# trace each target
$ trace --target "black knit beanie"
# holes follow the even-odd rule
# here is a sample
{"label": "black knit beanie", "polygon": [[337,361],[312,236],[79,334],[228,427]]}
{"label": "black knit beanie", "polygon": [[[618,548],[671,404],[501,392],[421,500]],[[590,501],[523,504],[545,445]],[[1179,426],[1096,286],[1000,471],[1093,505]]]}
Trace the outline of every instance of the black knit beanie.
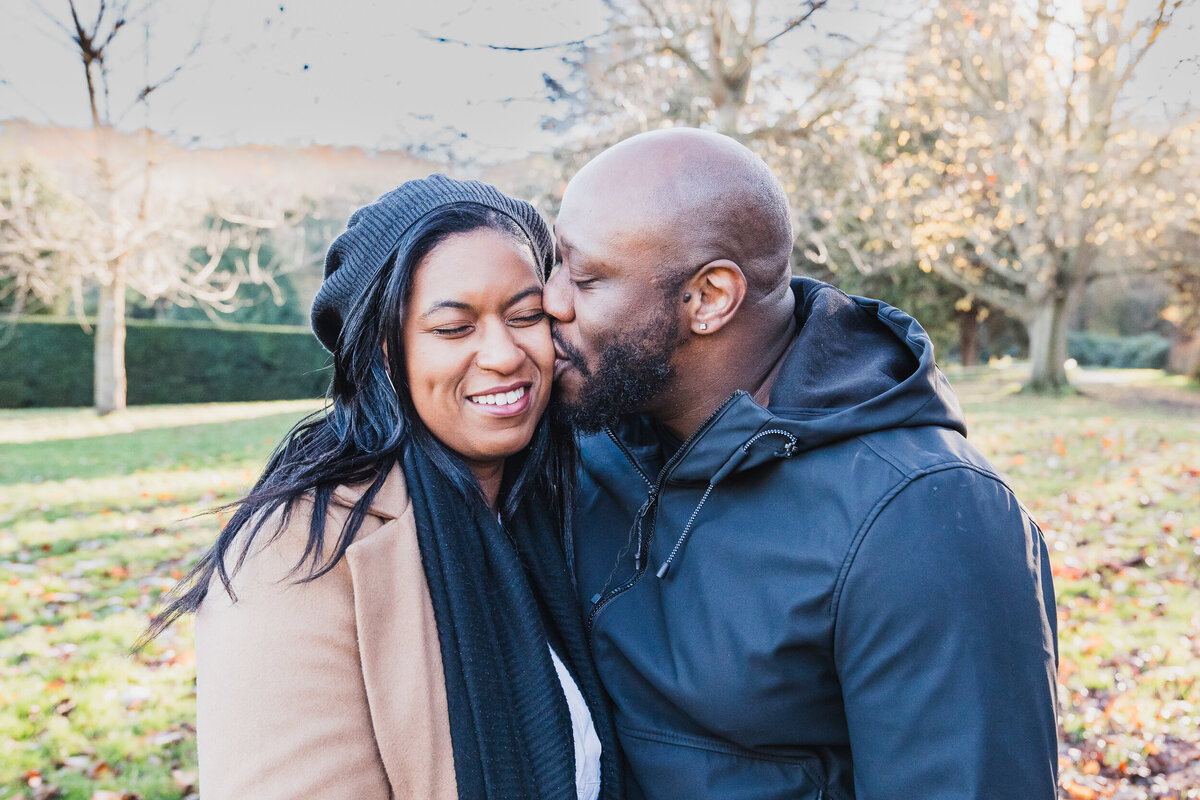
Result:
{"label": "black knit beanie", "polygon": [[437,173],[426,178],[409,181],[355,212],[349,219],[346,230],[333,242],[326,256],[323,281],[315,297],[311,311],[312,328],[321,343],[330,353],[334,351],[345,319],[354,303],[361,297],[370,282],[398,247],[404,234],[420,219],[434,210],[459,204],[472,204],[492,209],[512,219],[528,237],[536,261],[546,277],[553,263],[553,244],[548,227],[531,204],[505,196],[492,186],[474,180],[459,181]]}

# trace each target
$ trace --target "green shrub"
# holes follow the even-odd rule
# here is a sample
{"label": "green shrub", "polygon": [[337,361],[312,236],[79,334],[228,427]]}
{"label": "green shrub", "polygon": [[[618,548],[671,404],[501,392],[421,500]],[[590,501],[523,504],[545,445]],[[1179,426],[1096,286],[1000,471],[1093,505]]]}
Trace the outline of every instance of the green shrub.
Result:
{"label": "green shrub", "polygon": [[1135,336],[1122,336],[1084,331],[1068,334],[1068,356],[1075,359],[1082,366],[1093,366],[1119,368],[1161,369],[1166,366],[1171,341],[1152,332]]}
{"label": "green shrub", "polygon": [[[196,323],[160,323],[129,321],[126,342],[127,397],[130,405],[292,399],[322,397],[329,382],[328,355],[307,328],[287,326],[220,326]],[[26,318],[0,332],[0,408],[85,406],[93,404],[93,335],[86,334],[74,320]]]}

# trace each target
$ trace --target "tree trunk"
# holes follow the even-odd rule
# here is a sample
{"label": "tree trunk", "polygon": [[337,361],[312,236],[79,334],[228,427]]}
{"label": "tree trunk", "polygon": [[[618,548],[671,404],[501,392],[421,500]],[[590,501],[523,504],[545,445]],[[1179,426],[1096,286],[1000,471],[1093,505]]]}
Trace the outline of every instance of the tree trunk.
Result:
{"label": "tree trunk", "polygon": [[739,133],[739,119],[741,110],[739,106],[732,102],[727,101],[716,107],[714,116],[718,132],[736,139]]}
{"label": "tree trunk", "polygon": [[1052,293],[1035,307],[1030,321],[1027,325],[1030,343],[1031,378],[1023,390],[1037,394],[1062,394],[1072,391],[1065,372],[1068,308],[1067,297],[1058,293]]}
{"label": "tree trunk", "polygon": [[1178,329],[1172,339],[1170,352],[1168,356],[1167,369],[1169,373],[1182,375],[1195,379],[1200,379],[1200,330],[1185,333]]}
{"label": "tree trunk", "polygon": [[100,415],[126,409],[125,340],[126,336],[125,313],[125,257],[119,257],[112,265],[112,278],[100,286],[98,317],[95,336],[94,369],[94,405]]}
{"label": "tree trunk", "polygon": [[959,342],[960,362],[963,367],[970,367],[979,363],[979,324],[977,311],[973,309],[968,311],[959,311]]}

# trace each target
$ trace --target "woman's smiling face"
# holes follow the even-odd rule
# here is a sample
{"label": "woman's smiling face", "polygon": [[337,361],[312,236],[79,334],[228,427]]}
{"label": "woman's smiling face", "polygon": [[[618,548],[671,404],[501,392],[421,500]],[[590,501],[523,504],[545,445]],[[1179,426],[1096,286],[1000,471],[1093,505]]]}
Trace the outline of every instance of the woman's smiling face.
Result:
{"label": "woman's smiling face", "polygon": [[487,227],[447,237],[417,264],[402,334],[405,366],[414,409],[431,433],[475,469],[490,468],[527,446],[547,405],[551,388],[554,354],[548,322],[542,310],[542,288],[530,249],[511,235]]}

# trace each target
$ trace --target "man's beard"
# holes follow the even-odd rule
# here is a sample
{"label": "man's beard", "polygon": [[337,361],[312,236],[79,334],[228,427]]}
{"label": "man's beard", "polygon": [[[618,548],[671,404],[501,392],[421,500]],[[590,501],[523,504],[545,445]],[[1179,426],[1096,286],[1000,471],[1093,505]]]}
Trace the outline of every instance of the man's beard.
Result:
{"label": "man's beard", "polygon": [[675,377],[676,372],[671,360],[679,341],[679,321],[673,314],[662,314],[669,322],[665,324],[652,324],[634,334],[599,345],[596,369],[590,369],[581,353],[554,333],[554,339],[560,350],[580,373],[582,380],[576,400],[569,402],[556,391],[552,411],[560,422],[587,433],[595,432],[615,423],[622,415],[643,410]]}

